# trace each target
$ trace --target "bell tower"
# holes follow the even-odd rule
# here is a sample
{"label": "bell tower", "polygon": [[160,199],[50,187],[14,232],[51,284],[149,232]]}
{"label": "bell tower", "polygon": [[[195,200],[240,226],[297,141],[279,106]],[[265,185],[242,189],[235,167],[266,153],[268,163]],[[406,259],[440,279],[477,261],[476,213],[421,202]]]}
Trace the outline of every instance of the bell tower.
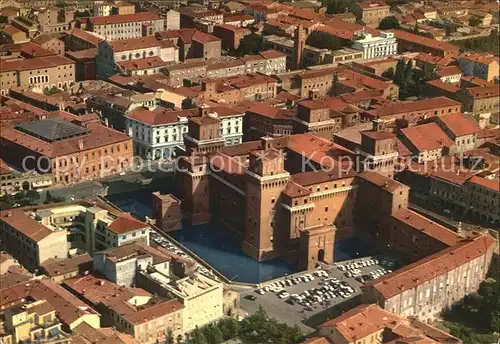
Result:
{"label": "bell tower", "polygon": [[302,56],[307,36],[306,32],[302,25],[298,25],[294,33],[294,39],[293,56],[292,61],[293,65],[292,67],[296,69],[301,69],[303,65],[303,56]]}
{"label": "bell tower", "polygon": [[280,240],[281,234],[279,230],[280,226],[279,206],[281,195],[287,184],[290,178],[290,174],[284,169],[284,165],[285,155],[283,151],[271,147],[271,142],[270,138],[263,137],[262,140],[262,149],[251,152],[249,158],[249,166],[246,172],[246,185],[245,200],[246,204],[245,219],[245,225],[243,247],[243,251],[252,257],[258,260],[264,260],[276,258],[279,254],[280,244],[284,244],[284,240]]}

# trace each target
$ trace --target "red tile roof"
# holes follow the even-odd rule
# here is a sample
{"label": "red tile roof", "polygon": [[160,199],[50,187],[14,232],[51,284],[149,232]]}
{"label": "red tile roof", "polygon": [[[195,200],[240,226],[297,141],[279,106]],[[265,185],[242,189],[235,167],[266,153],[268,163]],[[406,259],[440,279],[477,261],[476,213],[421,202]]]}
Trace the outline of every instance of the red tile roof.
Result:
{"label": "red tile roof", "polygon": [[186,118],[198,115],[191,110],[173,111],[169,109],[162,107],[158,107],[152,110],[142,107],[133,110],[129,112],[126,116],[134,120],[136,120],[149,125],[162,125],[174,123],[178,122],[180,118]]}
{"label": "red tile roof", "polygon": [[462,71],[457,67],[459,66],[449,66],[441,68],[440,69],[436,71],[436,75],[441,78],[441,77],[452,76],[462,74]]}
{"label": "red tile roof", "polygon": [[494,239],[488,235],[481,235],[472,239],[464,240],[456,245],[439,252],[407,266],[381,278],[375,281],[365,284],[362,288],[373,288],[377,291],[387,300],[396,296],[407,290],[415,288],[415,287],[466,264],[472,260],[484,255],[495,243]]}
{"label": "red tile roof", "polygon": [[106,227],[112,232],[116,234],[122,234],[135,231],[142,229],[148,228],[149,226],[143,222],[135,219],[129,216],[120,216],[110,224]]}
{"label": "red tile roof", "polygon": [[446,97],[438,97],[434,98],[429,98],[410,102],[402,103],[390,103],[374,110],[373,109],[374,114],[381,117],[386,116],[395,115],[405,113],[409,113],[417,111],[421,111],[430,110],[454,106],[461,107],[461,103]]}
{"label": "red tile roof", "polygon": [[393,193],[401,188],[408,189],[408,186],[397,181],[393,179],[387,177],[376,172],[370,171],[366,171],[359,174],[358,176],[364,180],[371,183],[390,193]]}
{"label": "red tile roof", "polygon": [[168,40],[162,41],[158,40],[155,36],[148,36],[144,37],[141,37],[122,40],[109,41],[108,43],[114,52],[120,52],[138,49],[143,49],[155,47],[175,47],[175,44]]}
{"label": "red tile roof", "polygon": [[171,63],[170,62],[166,62],[162,60],[159,56],[154,56],[152,57],[148,57],[140,59],[121,61],[117,62],[117,65],[124,70],[138,70],[163,67]]}
{"label": "red tile roof", "polygon": [[49,68],[72,64],[73,65],[76,63],[72,60],[58,55],[47,57],[38,57],[27,59],[18,60],[12,61],[5,61],[0,64],[0,72],[19,71],[39,69]]}
{"label": "red tile roof", "polygon": [[340,316],[320,325],[321,328],[330,327],[335,327],[335,330],[343,337],[347,343],[355,342],[370,335],[388,328],[392,329],[405,321],[402,317],[382,309],[378,305],[372,304],[362,304],[346,312]]}
{"label": "red tile roof", "polygon": [[432,49],[441,51],[454,53],[458,55],[459,51],[458,47],[450,43],[445,42],[414,34],[406,31],[398,30],[389,30],[394,33],[396,38],[402,40],[414,43],[431,48]]}
{"label": "red tile roof", "polygon": [[89,123],[87,129],[90,129],[89,133],[76,137],[53,142],[51,143],[22,132],[10,127],[3,127],[1,131],[0,136],[3,140],[6,140],[51,158],[59,156],[72,154],[81,151],[80,146],[82,142],[84,151],[122,142],[131,140],[128,135],[97,123]]}
{"label": "red tile roof", "polygon": [[412,145],[420,152],[431,150],[436,150],[445,147],[450,147],[455,143],[448,136],[440,127],[437,123],[432,122],[407,128],[401,130],[401,132]]}
{"label": "red tile roof", "polygon": [[464,136],[473,134],[478,133],[480,129],[477,124],[471,119],[460,113],[452,114],[438,117],[438,120],[442,122],[456,137]]}
{"label": "red tile roof", "polygon": [[448,246],[452,246],[458,243],[461,239],[456,233],[440,225],[417,213],[407,209],[400,209],[392,215],[393,218],[398,220],[404,223],[418,231],[420,231],[429,236],[435,239],[440,241]]}
{"label": "red tile roof", "polygon": [[70,31],[68,31],[68,34],[76,37],[84,41],[86,41],[97,46],[103,39],[95,34],[78,28],[74,28]]}
{"label": "red tile roof", "polygon": [[382,7],[389,7],[389,6],[386,2],[382,1],[375,1],[371,0],[373,1],[366,1],[360,2],[357,4],[360,8],[367,9],[379,9]]}
{"label": "red tile roof", "polygon": [[12,209],[0,211],[0,220],[4,222],[13,228],[22,233],[36,242],[40,241],[48,236],[54,232],[47,227],[43,225],[34,219],[29,217],[22,208],[15,208],[17,209]]}
{"label": "red tile roof", "polygon": [[93,25],[101,25],[116,24],[130,22],[139,22],[146,21],[159,20],[162,18],[156,14],[149,12],[142,12],[138,13],[108,16],[92,17],[88,19]]}
{"label": "red tile roof", "polygon": [[500,87],[497,86],[499,85],[494,84],[493,85],[468,88],[466,89],[471,96],[475,99],[491,98],[500,96]]}
{"label": "red tile roof", "polygon": [[497,178],[497,180],[492,180],[476,176],[474,176],[468,180],[470,181],[468,182],[479,185],[485,188],[490,189],[497,192],[497,193],[500,192],[500,182]]}

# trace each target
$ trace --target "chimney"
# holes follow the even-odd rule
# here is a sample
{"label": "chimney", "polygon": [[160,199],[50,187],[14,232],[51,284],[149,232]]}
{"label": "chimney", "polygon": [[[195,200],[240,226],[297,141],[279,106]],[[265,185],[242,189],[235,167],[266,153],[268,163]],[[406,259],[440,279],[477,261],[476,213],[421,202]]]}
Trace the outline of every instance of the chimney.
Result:
{"label": "chimney", "polygon": [[272,138],[268,136],[263,136],[265,137],[261,137],[261,148],[262,150],[266,150],[270,148],[271,148],[271,144],[273,140]]}
{"label": "chimney", "polygon": [[205,117],[208,113],[208,106],[204,104],[201,104],[198,109],[199,115],[203,117]]}
{"label": "chimney", "polygon": [[384,130],[384,121],[382,119],[378,118],[372,121],[372,130],[375,131],[379,132]]}
{"label": "chimney", "polygon": [[319,90],[315,88],[315,89],[310,90],[309,93],[309,99],[312,100],[316,100],[320,99],[320,97]]}
{"label": "chimney", "polygon": [[78,142],[79,150],[83,150],[84,148],[83,138],[82,140],[81,138]]}

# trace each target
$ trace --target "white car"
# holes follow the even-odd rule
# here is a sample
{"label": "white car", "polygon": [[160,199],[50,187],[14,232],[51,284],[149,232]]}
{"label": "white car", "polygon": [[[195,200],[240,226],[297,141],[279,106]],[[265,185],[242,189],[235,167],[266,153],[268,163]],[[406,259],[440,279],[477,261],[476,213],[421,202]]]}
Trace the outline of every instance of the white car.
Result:
{"label": "white car", "polygon": [[278,294],[278,296],[281,300],[282,299],[286,298],[290,296],[289,293],[285,292],[281,292],[283,293]]}
{"label": "white car", "polygon": [[258,291],[257,291],[260,295],[264,295],[265,293],[266,292],[262,289],[258,289]]}

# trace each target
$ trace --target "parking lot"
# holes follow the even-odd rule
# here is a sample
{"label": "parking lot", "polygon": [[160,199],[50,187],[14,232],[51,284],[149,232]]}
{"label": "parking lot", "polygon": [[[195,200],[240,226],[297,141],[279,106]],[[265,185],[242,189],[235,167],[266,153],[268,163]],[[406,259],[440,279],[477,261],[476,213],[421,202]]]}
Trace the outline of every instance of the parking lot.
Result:
{"label": "parking lot", "polygon": [[263,307],[270,316],[277,318],[291,326],[297,325],[306,333],[314,330],[308,321],[312,317],[334,308],[342,308],[344,304],[350,304],[359,302],[362,282],[378,278],[396,268],[397,262],[393,259],[379,257],[374,259],[364,258],[334,265],[325,266],[312,272],[305,272],[263,284],[260,288],[247,291],[241,294],[241,308],[250,314],[258,310],[259,306]]}
{"label": "parking lot", "polygon": [[151,229],[150,236],[150,245],[153,247],[159,246],[172,253],[184,259],[195,263],[195,270],[203,274],[205,274],[213,278],[218,278],[209,272],[211,271],[200,264],[195,261],[190,255],[185,252],[179,247],[162,235]]}

